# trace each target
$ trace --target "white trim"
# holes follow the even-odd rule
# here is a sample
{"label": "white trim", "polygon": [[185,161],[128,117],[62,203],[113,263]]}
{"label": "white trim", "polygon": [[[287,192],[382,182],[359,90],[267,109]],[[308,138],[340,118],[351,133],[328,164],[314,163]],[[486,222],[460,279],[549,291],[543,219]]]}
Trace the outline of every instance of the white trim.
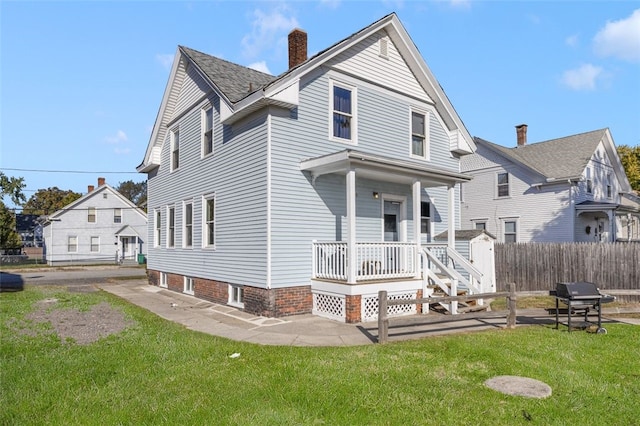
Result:
{"label": "white trim", "polygon": [[[412,106],[409,112],[409,156],[414,159],[422,160],[426,161],[430,161],[430,120],[431,114],[430,112],[420,108]],[[424,144],[423,148],[424,150],[424,155],[422,156],[413,153],[413,113],[421,115],[424,117],[424,130],[423,128]]]}
{"label": "white trim", "polygon": [[[240,308],[244,308],[244,304],[243,299],[244,299],[243,292],[244,289],[243,286],[229,284],[228,289],[228,305]],[[238,290],[239,294],[239,301],[234,300],[234,295],[235,291],[233,290]]]}
{"label": "white trim", "polygon": [[[176,217],[175,204],[171,204],[166,206],[166,240],[165,244],[166,248],[175,248],[176,238]],[[171,236],[170,227],[170,217],[171,219],[170,211],[173,210],[173,245],[170,245],[170,234]]]}
{"label": "white trim", "polygon": [[[494,188],[495,194],[495,199],[503,199],[510,198],[511,196],[511,189],[512,191],[511,184],[511,173],[505,170],[500,170],[495,173],[495,184]],[[499,175],[501,175],[502,174],[506,174],[507,176],[507,184],[508,194],[506,195],[499,195]]]}
{"label": "white trim", "polygon": [[381,222],[381,240],[379,241],[384,241],[384,205],[385,201],[396,202],[400,203],[399,233],[398,240],[400,242],[407,242],[407,212],[406,203],[407,197],[394,194],[384,193],[380,195],[382,200],[380,218]]}
{"label": "white trim", "polygon": [[[345,144],[354,145],[358,145],[358,134],[357,129],[358,125],[357,102],[357,87],[352,84],[348,84],[341,81],[330,78],[329,81],[329,90],[328,121],[328,132],[329,140]],[[334,136],[333,131],[333,121],[334,107],[333,103],[334,95],[333,97],[334,87],[345,89],[350,91],[351,95],[350,135],[351,139],[346,139]]]}
{"label": "white trim", "polygon": [[267,254],[266,275],[266,288],[271,290],[272,282],[272,202],[272,181],[271,177],[272,171],[271,163],[272,157],[272,116],[270,113],[267,118],[267,160],[266,180],[267,188],[266,192],[267,198],[267,227],[266,246]]}
{"label": "white trim", "polygon": [[[499,236],[500,242],[506,242],[505,239],[506,230],[505,226],[507,222],[511,222],[515,223],[515,243],[519,242],[520,231],[519,222],[519,216],[508,216],[504,217],[499,217],[501,229],[500,228]],[[511,234],[513,233],[508,233]]]}
{"label": "white trim", "polygon": [[[195,281],[193,277],[184,276],[183,279],[183,293],[190,295],[194,295],[195,285]],[[190,283],[190,285],[187,284]]]}
{"label": "white trim", "polygon": [[[193,198],[182,201],[182,245],[181,243],[182,248],[193,248],[194,234],[194,205]],[[191,206],[191,243],[189,246],[187,243],[187,215],[186,213],[188,204]]]}
{"label": "white trim", "polygon": [[168,288],[168,278],[167,273],[163,272],[160,272],[159,283],[159,287],[166,288]]}
{"label": "white trim", "polygon": [[[100,236],[90,236],[89,247],[89,252],[92,253],[100,253]],[[97,243],[97,250],[92,250],[93,246],[93,241],[92,243],[93,238],[97,238],[98,242]]]}
{"label": "white trim", "polygon": [[153,228],[154,242],[153,240],[154,247],[161,247],[162,222],[161,221],[161,209],[153,209]]}
{"label": "white trim", "polygon": [[[201,125],[200,129],[201,139],[201,158],[212,156],[214,153],[214,110],[212,106],[208,103],[201,107]],[[205,146],[206,138],[205,140],[206,126],[206,114],[211,110],[211,152],[205,154]]]}
{"label": "white trim", "polygon": [[[202,203],[201,208],[201,246],[203,249],[214,250],[216,249],[216,240],[217,242],[216,233],[216,213],[217,201],[215,192],[213,193],[203,195],[201,199]],[[213,222],[214,240],[212,245],[208,245],[208,235],[207,212],[207,200],[213,200]]]}
{"label": "white trim", "polygon": [[[170,172],[173,172],[180,169],[180,130],[179,126],[176,126],[170,130],[170,151],[169,156]],[[175,149],[176,135],[178,135],[177,140],[178,140],[177,159],[177,163],[178,163],[177,167],[174,167],[174,155]]]}

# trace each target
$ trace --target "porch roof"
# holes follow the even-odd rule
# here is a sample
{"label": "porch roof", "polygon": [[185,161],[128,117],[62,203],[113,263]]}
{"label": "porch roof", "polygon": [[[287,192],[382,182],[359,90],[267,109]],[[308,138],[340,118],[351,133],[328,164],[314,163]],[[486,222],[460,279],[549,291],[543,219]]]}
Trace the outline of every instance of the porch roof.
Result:
{"label": "porch roof", "polygon": [[410,183],[415,180],[419,180],[426,186],[454,185],[458,183],[467,182],[471,180],[473,176],[425,164],[402,160],[347,149],[339,152],[300,161],[300,170],[310,172],[314,181],[320,175],[335,173],[343,174],[352,169],[356,171],[357,176],[379,180],[383,179],[389,181],[401,183]]}

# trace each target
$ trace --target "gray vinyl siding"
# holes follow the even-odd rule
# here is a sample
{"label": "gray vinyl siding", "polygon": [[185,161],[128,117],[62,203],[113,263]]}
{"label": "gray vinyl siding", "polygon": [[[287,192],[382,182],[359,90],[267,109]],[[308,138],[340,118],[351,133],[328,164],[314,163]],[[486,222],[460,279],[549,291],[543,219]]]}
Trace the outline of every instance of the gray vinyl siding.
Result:
{"label": "gray vinyl siding", "polygon": [[[201,159],[201,104],[196,105],[176,123],[180,130],[180,164],[177,170],[169,172],[170,150],[170,133],[163,144],[161,164],[156,174],[148,176],[149,209],[160,209],[162,226],[160,247],[150,247],[148,267],[156,270],[239,284],[246,284],[261,287],[266,286],[267,173],[266,114],[251,116],[237,123],[232,127],[222,126],[219,120],[219,99],[211,98],[214,109],[214,154]],[[202,247],[203,217],[202,198],[215,193],[215,217],[216,248]],[[186,199],[193,202],[193,246],[183,249],[183,203]],[[176,205],[175,248],[166,248],[167,221],[166,208],[170,205]],[[199,94],[193,91],[191,101],[197,100]],[[149,232],[154,233],[153,223],[149,224]]]}

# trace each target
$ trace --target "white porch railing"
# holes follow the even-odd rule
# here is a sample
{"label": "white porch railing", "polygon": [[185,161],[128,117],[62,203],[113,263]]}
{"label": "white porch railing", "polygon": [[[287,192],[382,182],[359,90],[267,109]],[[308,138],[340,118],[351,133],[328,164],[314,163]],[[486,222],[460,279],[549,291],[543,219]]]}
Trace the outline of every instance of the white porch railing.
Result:
{"label": "white porch railing", "polygon": [[[415,277],[417,273],[417,248],[414,243],[394,242],[357,242],[356,247],[356,281],[382,280],[386,279],[409,278]],[[347,254],[348,248],[346,242],[313,242],[313,277],[319,279],[325,279],[341,281],[346,281],[348,276],[348,258]]]}

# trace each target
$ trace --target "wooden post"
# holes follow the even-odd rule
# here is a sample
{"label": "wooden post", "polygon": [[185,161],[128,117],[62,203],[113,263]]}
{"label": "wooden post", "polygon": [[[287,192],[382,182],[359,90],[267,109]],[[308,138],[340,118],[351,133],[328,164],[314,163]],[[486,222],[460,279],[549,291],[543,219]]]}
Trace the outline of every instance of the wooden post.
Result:
{"label": "wooden post", "polygon": [[508,285],[509,291],[509,295],[507,298],[507,303],[509,312],[507,318],[507,323],[506,327],[512,329],[516,327],[516,302],[515,283],[511,283]]}
{"label": "wooden post", "polygon": [[388,326],[389,322],[387,316],[387,291],[381,290],[378,294],[379,307],[378,318],[378,343],[386,343],[388,336]]}

